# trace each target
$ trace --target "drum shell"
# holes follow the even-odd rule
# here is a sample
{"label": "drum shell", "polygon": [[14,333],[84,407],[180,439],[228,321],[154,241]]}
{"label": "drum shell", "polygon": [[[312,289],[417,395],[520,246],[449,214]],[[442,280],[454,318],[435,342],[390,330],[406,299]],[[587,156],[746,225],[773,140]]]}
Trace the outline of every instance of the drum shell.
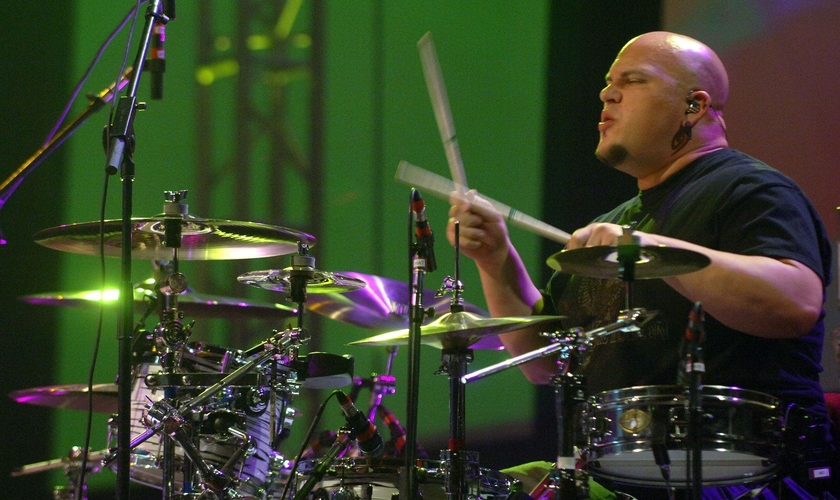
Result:
{"label": "drum shell", "polygon": [[[271,413],[265,404],[258,411],[246,404],[246,410],[239,409],[252,387],[231,387],[223,390],[210,401],[187,415],[185,419],[193,430],[194,442],[203,459],[216,468],[222,468],[238,449],[237,441],[231,434],[214,429],[213,420],[218,419],[229,423],[233,422],[238,429],[250,437],[252,444],[250,451],[236,465],[233,472],[238,475],[239,481],[236,490],[247,498],[262,498],[266,489],[274,489],[279,476],[287,477],[282,468],[285,464],[285,458],[275,451],[269,441]],[[154,435],[133,449],[131,455],[130,477],[133,482],[158,489],[163,488],[163,472],[162,467],[163,447],[160,435]],[[163,398],[164,389],[149,387],[145,383],[147,376],[162,371],[159,364],[145,363],[135,368],[130,416],[132,439],[143,433],[146,429],[142,422],[147,405]],[[276,397],[275,412],[277,425],[284,429],[288,428],[293,421],[294,411],[289,405],[291,397],[290,390],[281,387]],[[174,462],[176,490],[180,492],[184,479],[184,450],[176,443]],[[109,443],[116,443],[116,422],[113,418],[109,428]],[[201,371],[209,371],[213,365],[212,360],[207,360]],[[223,354],[224,347],[210,346],[215,353]],[[202,388],[194,388],[186,392],[191,395],[197,394]]]}
{"label": "drum shell", "polygon": [[[586,467],[594,476],[625,483],[648,485],[664,485],[665,480],[652,452],[652,446],[659,442],[667,449],[670,460],[670,479],[672,483],[684,482],[686,478],[687,435],[689,418],[688,393],[684,386],[638,386],[601,393],[589,398],[583,411],[582,433],[588,443],[583,451]],[[724,386],[703,386],[701,392],[701,421],[702,477],[704,484],[721,485],[763,480],[776,474],[781,465],[783,421],[778,401],[775,397],[759,392]]]}

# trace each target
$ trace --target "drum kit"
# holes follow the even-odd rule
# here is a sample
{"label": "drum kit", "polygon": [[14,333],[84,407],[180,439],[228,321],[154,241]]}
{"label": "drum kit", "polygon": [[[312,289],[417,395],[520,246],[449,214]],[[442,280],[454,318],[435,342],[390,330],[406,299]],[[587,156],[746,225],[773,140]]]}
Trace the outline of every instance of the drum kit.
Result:
{"label": "drum kit", "polygon": [[[64,467],[70,486],[57,488],[56,498],[85,499],[84,475],[113,467],[119,451],[114,445],[122,418],[131,419],[130,481],[160,490],[164,499],[216,498],[352,500],[423,496],[429,498],[503,500],[521,492],[522,484],[508,475],[480,467],[476,453],[465,450],[465,385],[540,356],[558,355],[558,373],[554,378],[558,424],[558,459],[555,469],[533,495],[538,498],[586,498],[588,475],[643,485],[662,486],[660,451],[667,444],[671,464],[702,461],[702,476],[713,485],[771,478],[779,469],[774,446],[782,427],[776,398],[734,388],[699,387],[697,400],[703,411],[702,433],[691,425],[686,387],[634,387],[589,397],[575,370],[596,338],[620,331],[637,331],[654,313],[627,307],[614,323],[588,332],[577,329],[550,332],[558,316],[494,318],[460,299],[463,288],[456,273],[437,293],[420,287],[432,319],[420,328],[419,342],[441,350],[441,372],[449,377],[450,446],[437,461],[418,456],[407,487],[405,477],[406,431],[381,399],[395,391],[396,379],[390,371],[397,348],[413,339],[408,317],[411,289],[405,282],[354,272],[320,272],[308,252],[316,238],[300,231],[262,224],[198,218],[186,213],[185,192],[165,194],[165,215],[132,220],[132,258],[155,261],[156,276],[134,287],[134,309],[157,313],[161,320],[148,338],[134,338],[131,415],[118,415],[117,384],[47,386],[15,391],[9,397],[22,403],[111,414],[108,449],[87,453],[75,448],[68,457],[25,466],[12,475],[29,474]],[[549,258],[549,266],[585,276],[625,280],[670,276],[703,268],[709,260],[693,252],[630,245],[564,251]],[[324,433],[293,458],[281,450],[295,420],[301,416],[292,404],[302,388],[335,389],[352,384],[351,398],[335,390],[346,416],[368,424],[380,418],[392,432],[385,456],[368,456],[349,445],[354,438],[361,444],[363,432],[349,424],[337,434]],[[266,303],[195,293],[178,270],[178,259],[205,260],[290,255],[291,267],[249,272],[237,277],[242,284],[281,293],[286,303]],[[388,373],[364,379],[353,376],[353,357],[302,350],[311,335],[303,325],[304,310],[365,328],[390,331],[351,344],[389,347]],[[193,341],[185,317],[297,319],[297,325],[273,333],[253,347],[241,350]],[[88,255],[120,255],[119,228],[107,220],[100,233],[100,223],[71,224],[42,231],[35,235],[36,242],[54,249]],[[547,347],[468,374],[474,349],[500,349],[499,334],[528,328],[542,331],[552,341]],[[54,292],[23,297],[28,303],[88,308],[108,299],[105,292]],[[365,416],[351,404],[363,387],[371,390],[371,407]],[[689,479],[677,472],[675,480]]]}

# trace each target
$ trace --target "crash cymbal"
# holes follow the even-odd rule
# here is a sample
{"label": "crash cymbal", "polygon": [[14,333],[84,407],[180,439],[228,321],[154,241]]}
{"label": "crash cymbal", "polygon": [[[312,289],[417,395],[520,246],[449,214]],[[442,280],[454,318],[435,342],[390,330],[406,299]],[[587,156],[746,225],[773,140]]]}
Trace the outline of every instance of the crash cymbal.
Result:
{"label": "crash cymbal", "polygon": [[[283,304],[257,302],[242,298],[224,297],[198,293],[189,288],[182,294],[178,295],[178,308],[188,317],[239,319],[275,319],[293,317],[297,314],[296,309]],[[96,307],[103,296],[107,305],[116,306],[119,296],[119,289],[106,289],[104,293],[98,290],[71,292],[51,292],[25,296],[20,299],[30,304],[75,307]],[[154,280],[148,280],[134,288],[134,297],[135,309],[139,312],[145,311],[150,301],[156,298]]]}
{"label": "crash cymbal", "polygon": [[[660,278],[690,273],[710,265],[710,259],[704,255],[693,251],[665,246],[640,246],[640,257],[635,264],[635,279],[647,279]],[[620,279],[617,246],[595,246],[561,251],[548,258],[547,263],[551,268],[561,272],[593,278],[612,279]]]}
{"label": "crash cymbal", "polygon": [[[306,281],[308,293],[317,294],[347,292],[364,288],[367,283],[359,279],[343,274],[314,270]],[[253,271],[241,275],[236,279],[241,283],[266,290],[290,293],[292,287],[290,279],[295,269],[290,268]]]}
{"label": "crash cymbal", "polygon": [[[407,328],[409,324],[410,296],[406,282],[354,272],[343,272],[339,274],[364,281],[367,285],[364,289],[342,293],[331,293],[319,294],[307,300],[306,308],[316,313],[342,322],[369,329],[385,331]],[[450,297],[435,297],[435,292],[431,290],[423,290],[423,308],[434,307],[436,316],[450,312]],[[463,309],[481,316],[489,316],[489,313],[474,305],[465,303]]]}
{"label": "crash cymbal", "polygon": [[[316,238],[300,231],[258,223],[210,219],[201,219],[185,215],[181,221],[181,245],[178,256],[182,260],[219,260],[270,257],[298,252],[298,241],[312,247]],[[64,225],[40,231],[33,236],[36,242],[49,248],[86,255],[99,255],[99,221]],[[173,258],[173,249],[165,245],[164,217],[161,215],[149,218],[132,218],[132,259],[165,260]],[[111,257],[121,257],[121,219],[104,221],[104,255]]]}
{"label": "crash cymbal", "polygon": [[[62,385],[32,388],[10,392],[9,397],[19,403],[58,408],[88,411],[88,387],[85,383],[75,385]],[[93,389],[93,411],[99,413],[113,413],[117,411],[118,404],[117,393],[118,389],[116,384],[94,384]]]}
{"label": "crash cymbal", "polygon": [[[544,325],[559,321],[563,317],[557,316],[540,316],[485,318],[468,312],[445,313],[428,324],[421,327],[421,343],[441,349],[446,348],[499,349],[503,346],[496,335],[535,326]],[[409,330],[405,329],[375,336],[362,340],[349,343],[349,345],[369,345],[373,346],[404,345],[408,343],[409,337]]]}

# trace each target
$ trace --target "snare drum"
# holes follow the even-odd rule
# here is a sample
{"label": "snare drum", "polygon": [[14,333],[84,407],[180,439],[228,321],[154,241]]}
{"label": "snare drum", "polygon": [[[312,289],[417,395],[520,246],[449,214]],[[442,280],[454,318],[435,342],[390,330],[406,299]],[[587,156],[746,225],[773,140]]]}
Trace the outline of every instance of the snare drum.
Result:
{"label": "snare drum", "polygon": [[[404,462],[402,459],[372,459],[361,457],[336,459],[322,480],[311,491],[309,497],[316,500],[391,500],[394,494],[399,494],[400,477]],[[468,496],[473,499],[480,498],[487,500],[506,500],[519,482],[506,474],[476,467],[472,468],[468,467],[467,480],[469,488]],[[416,474],[418,486],[423,500],[442,500],[446,499],[445,484],[446,462],[437,460],[418,460],[419,465]],[[320,462],[316,460],[302,462],[298,467],[297,490],[305,483],[308,476]]]}
{"label": "snare drum", "polygon": [[[592,397],[585,405],[582,425],[587,444],[584,454],[587,469],[594,476],[623,483],[656,486],[664,486],[665,481],[651,449],[654,444],[663,442],[670,461],[670,478],[672,483],[686,482],[687,432],[689,409],[687,390],[681,386],[639,386],[601,393]],[[703,386],[701,393],[702,417],[701,434],[702,478],[705,485],[722,485],[758,481],[773,477],[781,466],[782,418],[778,399],[759,392],[723,386]]]}

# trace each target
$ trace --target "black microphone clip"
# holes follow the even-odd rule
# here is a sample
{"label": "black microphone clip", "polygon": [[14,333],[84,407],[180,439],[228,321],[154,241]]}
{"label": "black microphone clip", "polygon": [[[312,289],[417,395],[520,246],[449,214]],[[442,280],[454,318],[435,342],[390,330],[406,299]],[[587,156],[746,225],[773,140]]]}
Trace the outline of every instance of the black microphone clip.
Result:
{"label": "black microphone clip", "polygon": [[426,272],[432,272],[436,270],[437,266],[434,251],[434,236],[428,221],[426,214],[425,203],[421,194],[417,189],[412,189],[411,212],[412,210],[415,226],[415,235],[417,239],[416,250],[419,256],[425,258],[425,268]]}

